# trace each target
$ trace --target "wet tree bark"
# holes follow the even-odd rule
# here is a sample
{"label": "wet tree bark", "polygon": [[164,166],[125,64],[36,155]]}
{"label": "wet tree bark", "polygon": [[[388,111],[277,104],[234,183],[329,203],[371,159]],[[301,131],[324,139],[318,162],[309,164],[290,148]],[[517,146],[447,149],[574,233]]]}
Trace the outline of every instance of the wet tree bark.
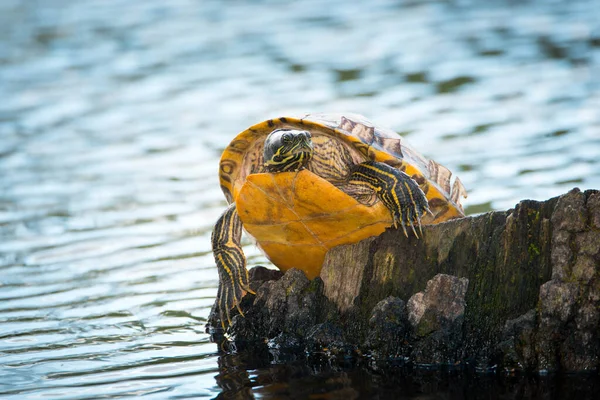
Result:
{"label": "wet tree bark", "polygon": [[515,209],[459,219],[423,228],[423,238],[405,237],[401,230],[388,230],[381,235],[355,244],[332,249],[327,255],[320,278],[310,283],[299,271],[291,270],[277,281],[256,282],[257,296],[243,301],[246,318],[236,317],[230,331],[234,339],[244,337],[264,338],[285,343],[288,337],[311,348],[321,345],[327,348],[349,346],[379,358],[400,358],[423,364],[445,364],[468,363],[484,369],[499,366],[510,369],[581,371],[600,368],[600,192],[573,190],[565,195],[542,202],[523,200]]}

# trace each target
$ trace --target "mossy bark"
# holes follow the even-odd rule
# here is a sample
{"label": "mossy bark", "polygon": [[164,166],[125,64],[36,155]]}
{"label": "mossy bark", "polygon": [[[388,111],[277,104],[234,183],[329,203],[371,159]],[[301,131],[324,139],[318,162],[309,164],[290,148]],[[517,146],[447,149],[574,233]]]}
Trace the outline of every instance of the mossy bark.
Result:
{"label": "mossy bark", "polygon": [[[292,270],[276,283],[255,283],[258,296],[244,299],[243,308],[247,318],[236,317],[230,331],[232,337],[250,336],[276,341],[278,347],[292,336],[296,345],[304,341],[309,349],[322,341],[329,350],[328,337],[340,347],[350,346],[362,353],[366,351],[380,358],[397,357],[427,364],[470,363],[483,369],[502,364],[506,368],[578,371],[600,368],[600,192],[574,190],[560,197],[541,202],[527,200],[518,204],[515,209],[459,219],[423,228],[423,238],[405,237],[401,230],[388,230],[381,235],[355,244],[334,248],[328,253],[320,276],[310,286],[300,271]],[[297,280],[303,289],[291,296],[284,289],[293,286]],[[255,322],[253,315],[261,315]]]}
{"label": "mossy bark", "polygon": [[550,279],[552,272],[550,258],[551,229],[550,220],[557,198],[544,202],[525,201],[519,204],[514,211],[494,212],[431,226],[424,227],[423,238],[410,237],[406,239],[401,231],[389,230],[378,237],[372,238],[355,245],[336,247],[327,255],[321,276],[324,282],[325,296],[346,313],[362,315],[364,320],[379,301],[389,296],[393,296],[408,300],[413,294],[424,290],[428,281],[439,273],[469,278],[469,285],[466,297],[467,308],[465,314],[465,342],[469,344],[465,351],[471,356],[489,352],[488,343],[497,341],[505,321],[523,314],[536,306],[540,285]]}
{"label": "mossy bark", "polygon": [[[328,253],[321,275],[324,283],[324,296],[341,312],[342,321],[361,332],[360,340],[369,334],[369,328],[365,323],[377,303],[391,295],[407,301],[416,293],[424,291],[428,282],[437,274],[446,274],[468,279],[461,344],[454,353],[444,355],[448,361],[471,361],[482,367],[498,364],[512,364],[516,367],[534,366],[538,369],[556,370],[561,369],[575,370],[597,368],[599,364],[590,359],[586,361],[573,361],[573,338],[583,336],[579,328],[586,327],[586,350],[595,354],[592,358],[597,360],[600,335],[598,320],[600,286],[600,191],[581,192],[576,189],[563,196],[542,202],[523,200],[514,209],[504,212],[494,212],[424,227],[423,238],[405,237],[401,231],[389,230],[380,236],[352,245],[335,248]],[[506,325],[532,311],[537,322],[532,332],[516,332],[521,335],[533,335],[533,343],[513,342],[515,357],[507,357],[506,341],[507,337]],[[423,319],[415,328],[415,332],[428,329]],[[591,314],[579,317],[579,324],[575,318],[586,311]]]}

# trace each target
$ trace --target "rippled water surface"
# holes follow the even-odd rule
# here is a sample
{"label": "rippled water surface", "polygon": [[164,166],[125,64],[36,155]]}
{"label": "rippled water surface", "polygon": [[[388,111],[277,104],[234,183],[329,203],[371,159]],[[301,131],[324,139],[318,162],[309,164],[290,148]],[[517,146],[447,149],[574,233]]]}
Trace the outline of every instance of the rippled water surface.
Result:
{"label": "rippled water surface", "polygon": [[[364,371],[266,365],[232,356],[219,358],[203,327],[216,293],[217,273],[210,251],[210,231],[225,204],[216,175],[218,156],[233,136],[247,126],[270,117],[316,111],[353,111],[404,134],[417,149],[458,173],[471,195],[466,203],[468,213],[509,208],[522,198],[546,199],[573,187],[600,189],[600,1],[460,1],[454,2],[384,1],[241,1],[1,0],[0,5],[0,333],[0,397],[4,399],[122,397],[146,394],[148,398],[238,396],[301,398],[327,392],[329,397],[351,398],[361,395],[398,393]],[[455,393],[448,384],[403,382],[407,397]],[[255,247],[247,243],[245,250],[251,265],[265,261]],[[539,390],[542,395],[561,393],[551,385]]]}

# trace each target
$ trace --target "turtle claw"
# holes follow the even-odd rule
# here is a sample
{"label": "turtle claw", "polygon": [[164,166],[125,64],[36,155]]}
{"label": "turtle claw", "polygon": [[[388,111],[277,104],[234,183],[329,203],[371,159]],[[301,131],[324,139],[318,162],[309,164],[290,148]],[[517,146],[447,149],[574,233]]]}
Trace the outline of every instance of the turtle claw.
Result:
{"label": "turtle claw", "polygon": [[427,198],[415,180],[404,172],[384,163],[373,161],[367,161],[354,166],[351,174],[348,179],[350,183],[367,186],[373,190],[391,213],[393,226],[397,229],[401,226],[406,237],[408,237],[407,226],[409,224],[415,237],[419,238],[415,224],[419,227],[422,238],[421,216],[426,211],[430,212]]}
{"label": "turtle claw", "polygon": [[416,236],[418,240],[419,238],[419,236],[416,231],[413,223],[411,221],[410,225],[415,236],[415,238]]}
{"label": "turtle claw", "polygon": [[415,229],[415,223],[419,223],[417,218],[418,214],[419,213],[414,211],[417,211],[410,208],[408,210],[409,217],[408,215],[408,223],[410,226],[415,236],[418,240],[419,236]]}
{"label": "turtle claw", "polygon": [[241,316],[246,317],[241,307],[241,299],[248,293],[255,294],[255,292],[250,289],[247,283],[234,279],[233,281],[221,280],[219,290],[217,295],[219,312],[222,327],[224,331],[232,324],[232,317],[231,310],[236,309]]}
{"label": "turtle claw", "polygon": [[235,208],[235,204],[232,204],[219,219],[213,231],[212,240],[213,252],[219,275],[219,286],[217,296],[217,304],[221,325],[224,331],[232,322],[231,310],[236,308],[240,315],[244,316],[240,304],[246,293],[254,293],[249,286],[249,278],[244,255],[240,242],[242,230],[241,222]]}
{"label": "turtle claw", "polygon": [[407,232],[405,223],[403,219],[400,219],[401,224],[403,232],[404,232],[404,234],[408,239],[408,234]]}
{"label": "turtle claw", "polygon": [[226,321],[225,316],[227,317],[227,322],[231,323],[230,319],[229,310],[226,305],[227,301],[227,288],[220,286],[218,292],[217,297],[219,316],[220,321],[223,331],[226,331],[226,327],[229,326],[224,322]]}
{"label": "turtle claw", "polygon": [[[226,304],[225,311],[227,319],[227,326],[230,326],[231,324],[231,316],[230,312],[229,307],[228,308]],[[225,322],[222,320],[221,322],[223,326]],[[227,291],[226,293],[228,293]],[[227,297],[225,298],[227,299]],[[227,302],[227,300],[225,301]]]}
{"label": "turtle claw", "polygon": [[[422,230],[421,225],[420,218],[418,214],[414,214],[409,211],[407,212],[403,212],[399,213],[400,215],[395,216],[395,220],[393,226],[397,229],[401,227],[405,236],[408,238],[409,237],[407,228],[407,224],[409,226],[415,236],[415,237],[419,238],[419,235],[416,230],[415,225],[419,226],[418,227],[422,237]],[[406,214],[413,214],[409,215]]]}
{"label": "turtle claw", "polygon": [[404,234],[408,239],[408,233],[406,228],[406,224],[408,220],[401,210],[396,210],[396,211],[392,213],[393,221],[392,226],[396,229],[400,229],[401,227],[404,233]]}
{"label": "turtle claw", "polygon": [[426,212],[431,213],[428,206],[427,198],[416,182],[406,174],[401,174],[399,182],[395,185],[394,190],[398,203],[391,205],[395,206],[394,215],[394,225],[396,228],[400,224],[406,237],[408,236],[406,225],[409,225],[415,237],[419,238],[423,237],[423,233],[421,221],[421,216]]}

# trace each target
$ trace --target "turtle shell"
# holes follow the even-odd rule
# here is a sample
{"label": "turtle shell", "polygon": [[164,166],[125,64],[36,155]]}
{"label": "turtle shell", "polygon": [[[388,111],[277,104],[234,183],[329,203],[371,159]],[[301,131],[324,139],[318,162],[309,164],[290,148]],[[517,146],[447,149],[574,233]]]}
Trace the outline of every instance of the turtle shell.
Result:
{"label": "turtle shell", "polygon": [[[221,157],[219,175],[222,189],[228,202],[235,202],[244,227],[274,264],[284,271],[293,267],[304,269],[310,279],[318,275],[327,249],[335,246],[355,242],[381,233],[392,224],[390,213],[376,197],[350,196],[339,188],[339,184],[355,164],[370,160],[386,163],[405,172],[417,182],[427,197],[433,216],[426,215],[421,219],[424,225],[437,223],[464,215],[459,199],[467,194],[458,177],[450,186],[451,171],[432,160],[428,160],[408,145],[404,139],[391,130],[377,126],[360,115],[311,114],[300,118],[283,117],[262,122],[247,129],[234,138]],[[264,141],[271,131],[282,128],[306,130],[312,134],[314,154],[307,169],[299,172],[265,173],[263,155]]]}

